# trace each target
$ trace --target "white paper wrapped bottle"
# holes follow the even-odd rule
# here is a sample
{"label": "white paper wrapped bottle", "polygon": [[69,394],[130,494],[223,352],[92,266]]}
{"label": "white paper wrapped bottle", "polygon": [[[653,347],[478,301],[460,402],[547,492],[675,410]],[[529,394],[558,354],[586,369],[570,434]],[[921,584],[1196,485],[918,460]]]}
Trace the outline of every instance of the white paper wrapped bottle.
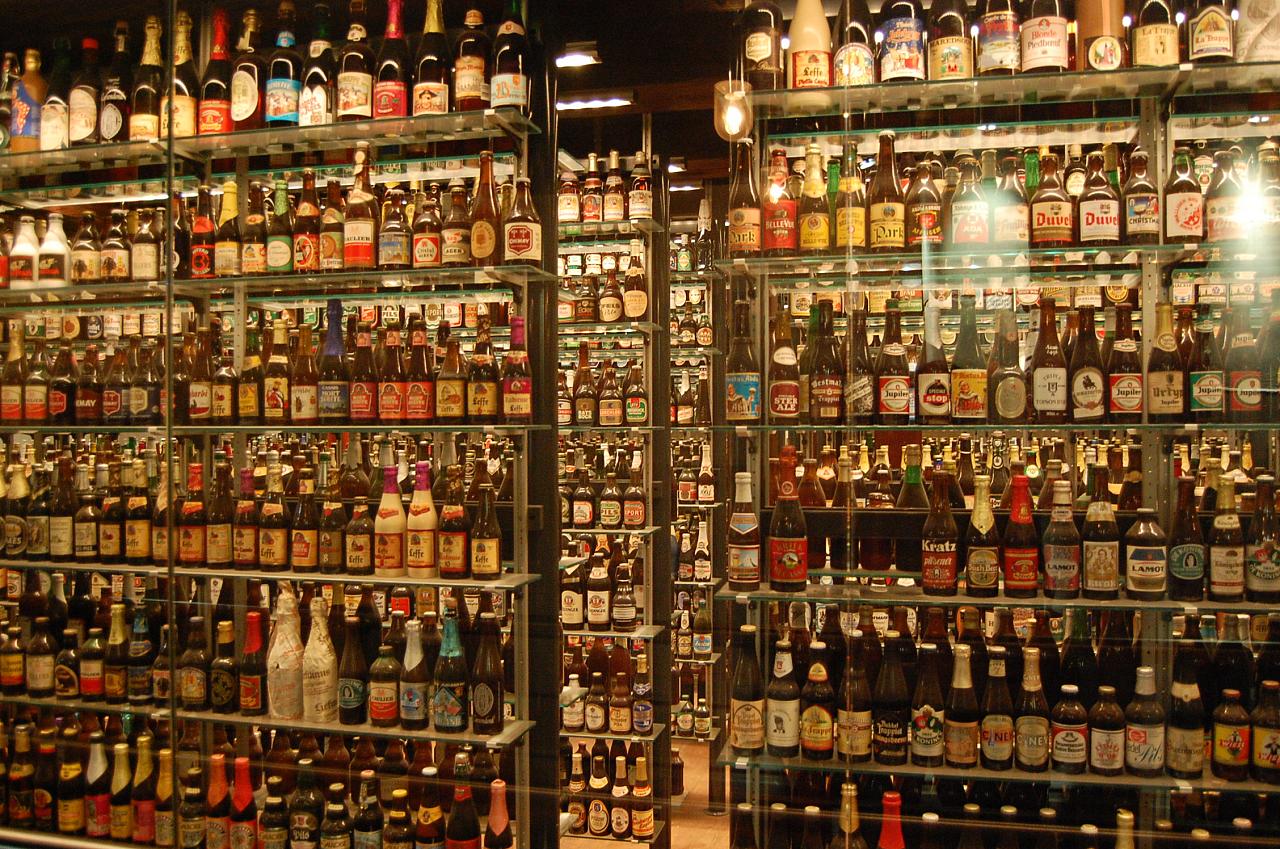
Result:
{"label": "white paper wrapped bottle", "polygon": [[310,601],[312,625],[303,656],[302,686],[303,700],[303,716],[307,721],[334,722],[338,720],[337,699],[338,664],[335,650],[328,632],[327,615],[327,605],[323,597],[315,597]]}
{"label": "white paper wrapped bottle", "polygon": [[282,719],[297,719],[303,717],[303,696],[302,677],[304,648],[301,640],[298,604],[291,587],[282,583],[277,603],[275,626],[267,659],[268,699],[271,717]]}

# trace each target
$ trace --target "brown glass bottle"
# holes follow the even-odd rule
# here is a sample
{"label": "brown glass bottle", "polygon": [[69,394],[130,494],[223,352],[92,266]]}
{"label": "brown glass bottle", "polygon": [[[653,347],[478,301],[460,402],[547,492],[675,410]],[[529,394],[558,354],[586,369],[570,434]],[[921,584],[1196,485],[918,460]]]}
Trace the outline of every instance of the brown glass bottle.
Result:
{"label": "brown glass bottle", "polygon": [[1082,247],[1120,245],[1122,225],[1122,216],[1119,196],[1104,172],[1104,157],[1102,151],[1090,151],[1086,160],[1086,174],[1084,187],[1078,201],[1078,215],[1079,223],[1078,242]]}
{"label": "brown glass bottle", "polygon": [[1060,345],[1057,329],[1055,303],[1052,298],[1045,297],[1040,299],[1040,327],[1036,347],[1028,366],[1031,395],[1031,412],[1036,423],[1062,423],[1068,420],[1069,385],[1067,363]]}
{"label": "brown glass bottle", "polygon": [[870,250],[876,253],[902,252],[906,246],[906,208],[898,175],[894,148],[895,134],[887,131],[880,133],[876,172],[867,194]]}
{"label": "brown glass bottle", "polygon": [[886,305],[885,318],[885,333],[876,364],[876,419],[879,424],[905,425],[909,422],[912,387],[906,349],[902,343],[901,328],[901,314],[897,300],[890,299]]}
{"label": "brown glass bottle", "polygon": [[1075,225],[1076,217],[1075,200],[1064,188],[1059,171],[1059,159],[1054,153],[1040,158],[1040,181],[1030,201],[1030,243],[1032,248],[1055,248],[1072,246],[1075,237]]}

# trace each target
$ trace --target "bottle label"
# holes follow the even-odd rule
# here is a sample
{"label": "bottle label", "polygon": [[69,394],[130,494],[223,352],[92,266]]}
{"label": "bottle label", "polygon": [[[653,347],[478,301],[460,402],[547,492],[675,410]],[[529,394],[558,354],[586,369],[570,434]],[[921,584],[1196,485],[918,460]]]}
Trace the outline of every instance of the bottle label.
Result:
{"label": "bottle label", "polygon": [[372,118],[372,98],[373,80],[372,75],[366,72],[344,71],[337,74],[337,114],[339,118],[349,116],[359,118]]}
{"label": "bottle label", "polygon": [[819,50],[797,50],[791,50],[792,70],[792,88],[798,89],[807,88],[824,88],[831,86],[832,66],[832,56],[829,51]]}
{"label": "bottle label", "polygon": [[917,408],[918,414],[923,416],[942,417],[947,417],[951,415],[952,402],[952,375],[946,372],[922,374],[918,376],[919,385],[918,390],[919,394]]}
{"label": "bottle label", "polygon": [[924,21],[922,17],[890,18],[882,23],[883,40],[880,56],[880,78],[882,82],[897,80],[924,80],[925,73]]}
{"label": "bottle label", "polygon": [[1053,200],[1031,203],[1031,240],[1033,244],[1040,244],[1060,242],[1069,243],[1073,241],[1073,209],[1071,201]]}
{"label": "bottle label", "polygon": [[69,138],[71,142],[82,142],[88,139],[96,132],[98,123],[97,93],[94,89],[77,86],[70,91],[69,98]]}
{"label": "bottle label", "polygon": [[[1032,402],[1034,409],[1038,412],[1065,412],[1067,408],[1067,369],[1059,367],[1039,367],[1034,369],[1032,388],[1033,393]],[[1097,381],[1096,391],[1101,392],[1100,376]]]}
{"label": "bottle label", "polygon": [[1030,19],[1021,23],[1022,72],[1026,72],[1042,68],[1052,70],[1068,68],[1069,58],[1068,24],[1065,18],[1054,16],[1044,16]]}
{"label": "bottle label", "polygon": [[1105,412],[1104,403],[1104,384],[1101,370],[1095,367],[1085,367],[1080,369],[1072,376],[1071,389],[1071,405],[1073,418],[1077,420],[1098,419],[1102,418]]}
{"label": "bottle label", "polygon": [[1108,408],[1112,414],[1140,414],[1142,409],[1143,393],[1143,377],[1140,373],[1112,373],[1108,375],[1110,387]]}
{"label": "bottle label", "polygon": [[259,82],[255,73],[242,67],[233,72],[231,83],[231,111],[233,120],[237,122],[245,121],[253,116],[259,105]]}
{"label": "bottle label", "polygon": [[404,81],[380,80],[374,84],[372,96],[373,100],[373,118],[405,117],[408,113],[408,92],[407,85]]}
{"label": "bottle label", "polygon": [[1133,66],[1168,66],[1178,64],[1179,59],[1178,38],[1178,26],[1173,23],[1154,23],[1135,27],[1133,31]]}
{"label": "bottle label", "polygon": [[761,215],[759,207],[737,207],[730,210],[728,233],[728,251],[731,256],[759,253],[761,249]]}
{"label": "bottle label", "polygon": [[448,112],[449,106],[449,92],[447,83],[433,82],[417,82],[413,88],[413,112],[414,116],[429,114],[444,114]]}
{"label": "bottle label", "polygon": [[1160,230],[1160,212],[1159,195],[1155,193],[1130,193],[1125,196],[1125,233],[1131,242],[1133,237],[1140,235],[1158,237]]}
{"label": "bottle label", "polygon": [[969,547],[967,551],[966,572],[966,583],[969,588],[978,588],[991,589],[996,588],[1000,569],[999,549],[995,547]]}
{"label": "bottle label", "polygon": [[726,401],[726,421],[758,421],[760,413],[760,373],[731,372],[727,376]]}
{"label": "bottle label", "polygon": [[1189,57],[1192,62],[1209,58],[1223,57],[1230,58],[1234,56],[1233,22],[1222,5],[1208,5],[1200,8],[1199,12],[1191,19],[1189,26]]}
{"label": "bottle label", "polygon": [[1126,740],[1125,729],[1102,729],[1091,727],[1089,731],[1090,763],[1092,769],[1105,772],[1113,772],[1124,769],[1125,763]]}
{"label": "bottle label", "polygon": [[1167,568],[1167,554],[1164,546],[1144,546],[1126,545],[1127,564],[1126,571],[1127,589],[1133,591],[1163,593],[1166,584]]}
{"label": "bottle label", "polygon": [[911,749],[913,756],[919,758],[941,758],[944,754],[944,709],[925,704],[912,708]]}
{"label": "bottle label", "polygon": [[1054,722],[1051,729],[1052,741],[1052,753],[1055,764],[1067,764],[1084,766],[1086,762],[1088,753],[1088,730],[1086,724],[1062,724]]}
{"label": "bottle label", "polygon": [[1231,412],[1256,412],[1261,410],[1261,406],[1263,394],[1261,372],[1256,370],[1238,370],[1228,372],[1230,407]]}
{"label": "bottle label", "polygon": [[230,100],[205,99],[200,101],[197,113],[197,132],[202,135],[231,132],[234,128],[231,104]]}
{"label": "bottle label", "polygon": [[830,246],[830,217],[826,211],[824,198],[823,203],[824,209],[817,213],[807,214],[799,216],[798,225],[800,249],[807,251],[827,251]]}
{"label": "bottle label", "polygon": [[299,103],[301,91],[301,82],[295,79],[281,78],[270,78],[266,82],[265,115],[267,122],[291,124],[299,123]]}
{"label": "bottle label", "polygon": [[1190,386],[1190,408],[1192,413],[1199,412],[1221,412],[1223,408],[1224,393],[1223,372],[1219,370],[1209,371],[1192,371],[1189,378]]}
{"label": "bottle label", "polygon": [[860,206],[842,206],[836,210],[836,222],[835,243],[837,248],[866,248],[867,230],[866,208]]}
{"label": "bottle label", "polygon": [[977,38],[978,48],[977,65],[979,73],[984,73],[998,69],[1006,69],[1012,72],[1019,68],[1020,58],[1020,41],[1018,16],[1016,12],[1008,11],[983,13],[977,20],[978,33]]}
{"label": "bottle label", "polygon": [[[834,66],[835,86],[853,86],[870,85],[876,83],[875,68],[875,60],[871,48],[866,44],[851,42],[840,47],[834,54]],[[772,42],[766,36],[765,41]]]}
{"label": "bottle label", "polygon": [[1204,195],[1199,192],[1181,192],[1166,195],[1164,217],[1166,238],[1171,240],[1182,239],[1193,239],[1197,241],[1203,237],[1204,217]]}
{"label": "bottle label", "polygon": [[992,713],[983,717],[980,724],[981,749],[988,761],[1007,761],[1013,757],[1016,734],[1013,718],[1009,715]]}
{"label": "bottle label", "polygon": [[[990,242],[991,235],[989,226],[990,216],[990,208],[987,202],[982,200],[954,201],[951,208],[949,239],[952,244],[986,244]],[[965,74],[966,79],[972,74]]]}
{"label": "bottle label", "polygon": [[[1238,595],[1243,592],[1245,584],[1244,546],[1214,545],[1209,547],[1209,589],[1216,595]],[[1219,528],[1219,522],[1225,518],[1235,519],[1238,528],[1238,518],[1233,515],[1228,517],[1214,516],[1214,526]]]}
{"label": "bottle label", "polygon": [[842,708],[837,711],[837,750],[846,758],[863,760],[871,756],[873,714],[868,710],[847,710]]}
{"label": "bottle label", "polygon": [[1196,775],[1202,771],[1206,743],[1204,731],[1201,727],[1187,728],[1178,727],[1170,723],[1166,730],[1166,765],[1169,770],[1184,774]]}
{"label": "bottle label", "polygon": [[1183,373],[1179,371],[1150,371],[1147,376],[1149,414],[1177,415],[1182,413],[1184,397]]}
{"label": "bottle label", "polygon": [[929,43],[929,79],[941,80],[950,79],[970,79],[973,75],[973,48],[972,41],[967,33],[963,36],[948,36],[931,39]]}
{"label": "bottle label", "polygon": [[798,539],[770,537],[768,544],[769,549],[770,581],[784,583],[805,582],[808,574],[808,544],[805,538]]}
{"label": "bottle label", "polygon": [[1118,200],[1106,199],[1097,200],[1083,200],[1079,202],[1080,233],[1079,240],[1082,245],[1094,242],[1120,242],[1120,206]]}
{"label": "bottle label", "polygon": [[541,224],[533,222],[518,221],[506,223],[504,227],[504,263],[534,262],[540,262],[542,246]]}
{"label": "bottle label", "polygon": [[922,583],[926,592],[933,590],[941,592],[955,591],[957,577],[957,542],[953,539],[924,539],[922,543]]}
{"label": "bottle label", "polygon": [[1250,590],[1266,592],[1280,590],[1280,552],[1273,541],[1267,541],[1259,545],[1253,544],[1246,546],[1246,585]]}
{"label": "bottle label", "polygon": [[1027,715],[1016,718],[1015,723],[1015,750],[1018,765],[1025,768],[1033,768],[1040,767],[1048,763],[1050,748],[1050,727],[1048,718],[1043,716]]}
{"label": "bottle label", "polygon": [[1239,211],[1239,198],[1233,195],[1227,195],[1214,198],[1205,198],[1206,238],[1210,241],[1231,241],[1244,239],[1244,228]]}
{"label": "bottle label", "polygon": [[[1077,545],[1058,545],[1046,543],[1044,547],[1045,569],[1044,587],[1045,591],[1073,592],[1080,588],[1080,565],[1081,551]],[[1066,521],[1070,521],[1069,514]]]}
{"label": "bottle label", "polygon": [[375,225],[372,219],[358,218],[348,218],[344,221],[343,232],[343,260],[345,268],[372,268],[374,264]]}
{"label": "bottle label", "polygon": [[878,377],[878,411],[881,415],[888,414],[909,415],[911,404],[911,382],[909,377],[902,375],[884,375]]}
{"label": "bottle label", "polygon": [[1127,724],[1124,732],[1125,738],[1124,754],[1126,768],[1142,771],[1162,770],[1165,762],[1165,728],[1164,724],[1156,725]]}
{"label": "bottle label", "polygon": [[487,102],[490,97],[490,89],[486,76],[486,61],[484,57],[476,56],[459,56],[456,61],[454,71],[455,103],[465,100],[473,100],[477,99]]}
{"label": "bottle label", "polygon": [[905,205],[899,202],[870,203],[870,244],[873,249],[902,249],[906,246]]}
{"label": "bottle label", "polygon": [[1207,556],[1205,546],[1198,544],[1181,544],[1170,547],[1168,561],[1169,573],[1173,577],[1189,581],[1203,581],[1205,566]]}
{"label": "bottle label", "polygon": [[1084,590],[1096,592],[1116,592],[1120,589],[1119,566],[1119,541],[1095,541],[1087,540],[1083,542],[1084,574]]}

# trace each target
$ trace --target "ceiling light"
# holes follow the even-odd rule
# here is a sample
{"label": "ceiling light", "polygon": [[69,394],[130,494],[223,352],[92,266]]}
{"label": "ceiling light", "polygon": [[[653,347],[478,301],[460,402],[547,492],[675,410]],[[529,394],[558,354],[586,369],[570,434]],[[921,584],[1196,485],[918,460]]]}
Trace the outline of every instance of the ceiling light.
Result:
{"label": "ceiling light", "polygon": [[583,42],[572,42],[567,45],[564,53],[556,58],[556,67],[561,68],[577,68],[600,64],[601,61],[595,41],[585,41]]}
{"label": "ceiling light", "polygon": [[557,101],[557,111],[577,111],[618,108],[632,105],[634,101],[634,92],[628,91],[609,91],[566,95],[566,99]]}
{"label": "ceiling light", "polygon": [[703,188],[699,185],[691,184],[680,184],[678,185],[672,185],[669,190],[672,192],[688,192],[699,191]]}
{"label": "ceiling light", "polygon": [[686,171],[686,168],[683,159],[672,159],[667,166],[668,173],[682,173]]}

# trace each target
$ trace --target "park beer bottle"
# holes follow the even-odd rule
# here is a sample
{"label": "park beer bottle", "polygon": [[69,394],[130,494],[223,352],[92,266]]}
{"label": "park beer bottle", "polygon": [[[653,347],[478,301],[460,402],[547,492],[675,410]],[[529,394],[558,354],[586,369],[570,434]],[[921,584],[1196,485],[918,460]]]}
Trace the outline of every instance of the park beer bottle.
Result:
{"label": "park beer bottle", "polygon": [[730,258],[759,256],[762,248],[761,231],[761,207],[752,166],[754,156],[751,140],[745,137],[737,142],[735,148],[735,159],[729,196],[728,254]]}
{"label": "park beer bottle", "polygon": [[881,133],[879,139],[879,154],[877,158],[877,169],[868,192],[870,248],[874,253],[889,253],[903,251],[906,246],[906,210],[901,185],[898,176],[894,147],[895,134],[887,131]]}

